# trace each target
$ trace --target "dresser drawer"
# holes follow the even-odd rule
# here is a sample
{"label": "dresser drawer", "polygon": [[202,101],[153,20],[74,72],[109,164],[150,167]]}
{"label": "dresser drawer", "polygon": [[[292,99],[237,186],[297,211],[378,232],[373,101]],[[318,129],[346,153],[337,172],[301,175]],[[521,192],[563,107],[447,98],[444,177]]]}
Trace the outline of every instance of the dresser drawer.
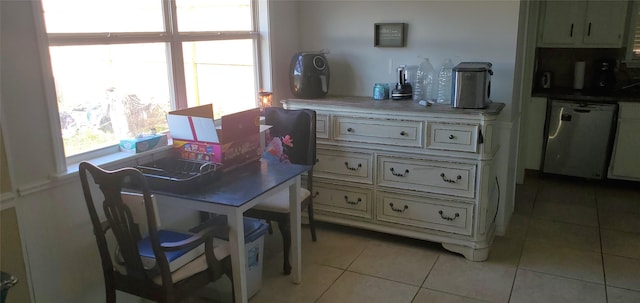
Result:
{"label": "dresser drawer", "polygon": [[317,113],[316,116],[316,137],[319,138],[328,139],[330,134],[329,129],[329,124],[330,126],[329,119],[330,119],[329,115],[325,114]]}
{"label": "dresser drawer", "polygon": [[376,201],[376,220],[387,222],[400,224],[449,232],[466,235],[472,235],[473,204],[464,203],[434,199],[425,197],[412,196],[386,192],[379,192]]}
{"label": "dresser drawer", "polygon": [[383,156],[378,157],[378,167],[379,169],[377,181],[378,185],[390,187],[458,196],[471,198],[475,198],[475,185],[476,165],[474,164],[451,162],[428,160],[421,160]]}
{"label": "dresser drawer", "polygon": [[478,140],[479,126],[471,124],[436,123],[429,122],[428,125],[428,131],[427,148],[432,149],[471,152],[477,152],[478,148]]}
{"label": "dresser drawer", "polygon": [[373,155],[369,153],[346,152],[323,149],[319,148],[316,155],[317,161],[314,167],[314,176],[321,177],[344,180],[369,184],[373,184]]}
{"label": "dresser drawer", "polygon": [[423,137],[424,121],[396,120],[338,116],[334,116],[333,120],[334,124],[333,132],[334,140],[360,142],[390,145],[413,147],[423,147]]}
{"label": "dresser drawer", "polygon": [[315,209],[323,211],[360,217],[365,218],[371,218],[372,192],[372,190],[350,186],[344,186],[320,182],[315,182],[313,187],[314,195],[313,201]]}

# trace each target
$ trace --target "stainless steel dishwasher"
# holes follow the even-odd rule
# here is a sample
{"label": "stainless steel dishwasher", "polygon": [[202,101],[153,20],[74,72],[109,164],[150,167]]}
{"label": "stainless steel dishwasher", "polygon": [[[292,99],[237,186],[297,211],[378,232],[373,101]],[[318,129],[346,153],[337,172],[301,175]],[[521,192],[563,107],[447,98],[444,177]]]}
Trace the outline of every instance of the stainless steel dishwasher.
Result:
{"label": "stainless steel dishwasher", "polygon": [[610,156],[612,131],[617,114],[617,104],[591,103],[563,100],[550,100],[548,106],[547,119],[545,127],[546,139],[543,167],[543,172],[548,173],[595,179],[602,179],[606,174],[606,170]]}

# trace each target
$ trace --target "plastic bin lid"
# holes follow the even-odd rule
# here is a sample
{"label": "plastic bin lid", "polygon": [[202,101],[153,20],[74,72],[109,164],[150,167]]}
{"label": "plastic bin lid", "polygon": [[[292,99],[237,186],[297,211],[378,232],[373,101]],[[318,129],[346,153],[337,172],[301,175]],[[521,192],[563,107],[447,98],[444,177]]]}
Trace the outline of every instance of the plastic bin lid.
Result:
{"label": "plastic bin lid", "polygon": [[[258,219],[248,217],[244,217],[244,226],[245,242],[248,243],[252,242],[258,239],[264,235],[268,229],[268,225],[265,221]],[[217,238],[229,241],[228,240],[228,234]]]}

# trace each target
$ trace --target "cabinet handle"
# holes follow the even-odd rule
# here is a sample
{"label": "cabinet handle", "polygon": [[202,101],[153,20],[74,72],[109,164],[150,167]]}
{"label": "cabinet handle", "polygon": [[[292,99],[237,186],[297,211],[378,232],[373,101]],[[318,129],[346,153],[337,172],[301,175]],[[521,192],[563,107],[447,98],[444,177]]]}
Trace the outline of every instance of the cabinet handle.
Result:
{"label": "cabinet handle", "polygon": [[408,134],[404,131],[401,131],[400,135],[402,136],[406,136]]}
{"label": "cabinet handle", "polygon": [[440,214],[441,218],[448,221],[452,221],[459,217],[459,213],[456,212],[453,217],[447,216],[445,216],[443,211],[441,209],[438,213]]}
{"label": "cabinet handle", "polygon": [[362,164],[360,163],[356,166],[358,167],[350,167],[348,162],[344,162],[345,167],[349,170],[354,171],[355,171],[359,170],[362,166]]}
{"label": "cabinet handle", "polygon": [[451,134],[451,136],[450,134],[448,138],[451,140],[455,139],[456,137],[455,136]]}
{"label": "cabinet handle", "polygon": [[362,200],[363,199],[359,198],[355,201],[351,201],[347,198],[349,197],[345,195],[344,198],[346,203],[351,205],[355,205],[359,204]]}
{"label": "cabinet handle", "polygon": [[443,173],[440,174],[440,175],[443,181],[450,183],[457,183],[462,179],[461,175],[458,175],[454,181],[454,179],[450,179]]}
{"label": "cabinet handle", "polygon": [[399,173],[395,172],[394,168],[392,168],[394,167],[390,168],[391,173],[395,176],[400,177],[406,177],[408,175],[409,171],[407,168],[404,173]]}
{"label": "cabinet handle", "polygon": [[592,23],[590,22],[589,21],[588,27],[588,31],[587,36],[590,36]]}
{"label": "cabinet handle", "polygon": [[315,160],[315,163],[319,163],[320,161],[319,157],[318,159],[317,157]]}
{"label": "cabinet handle", "polygon": [[312,198],[314,198],[318,197],[320,193],[319,193],[317,190],[313,196],[312,194]]}
{"label": "cabinet handle", "polygon": [[347,131],[348,132],[352,133],[353,131],[354,133],[354,129],[352,128],[348,128]]}
{"label": "cabinet handle", "polygon": [[570,29],[570,37],[573,37],[573,33],[574,25],[572,22]]}
{"label": "cabinet handle", "polygon": [[395,212],[402,213],[408,209],[408,205],[404,205],[404,208],[395,208],[393,203],[389,203],[390,208]]}

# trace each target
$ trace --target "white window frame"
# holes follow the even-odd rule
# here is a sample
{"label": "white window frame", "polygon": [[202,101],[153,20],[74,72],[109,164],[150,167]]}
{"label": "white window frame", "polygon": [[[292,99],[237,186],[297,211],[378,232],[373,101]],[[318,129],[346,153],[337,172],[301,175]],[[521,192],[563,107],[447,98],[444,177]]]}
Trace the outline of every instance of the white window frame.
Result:
{"label": "white window frame", "polygon": [[172,85],[170,89],[172,108],[187,108],[187,98],[182,50],[182,42],[197,41],[208,41],[240,39],[250,39],[254,40],[255,86],[258,90],[271,90],[271,60],[268,0],[251,0],[253,18],[252,31],[218,32],[178,32],[176,22],[170,22],[176,19],[176,8],[174,0],[158,0],[163,2],[163,10],[173,15],[164,14],[164,33],[106,33],[84,34],[79,38],[77,34],[48,34],[46,30],[43,11],[42,0],[33,5],[35,25],[38,33],[39,49],[42,61],[42,70],[51,128],[51,134],[56,165],[56,174],[63,174],[69,171],[70,166],[76,166],[80,161],[94,159],[106,156],[110,159],[117,159],[134,156],[126,153],[113,157],[120,152],[118,145],[111,146],[68,157],[65,156],[63,143],[54,81],[49,50],[49,46],[72,45],[91,45],[90,39],[97,39],[115,44],[137,42],[163,42],[168,44],[168,62],[171,62],[169,78]]}

